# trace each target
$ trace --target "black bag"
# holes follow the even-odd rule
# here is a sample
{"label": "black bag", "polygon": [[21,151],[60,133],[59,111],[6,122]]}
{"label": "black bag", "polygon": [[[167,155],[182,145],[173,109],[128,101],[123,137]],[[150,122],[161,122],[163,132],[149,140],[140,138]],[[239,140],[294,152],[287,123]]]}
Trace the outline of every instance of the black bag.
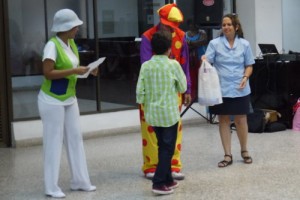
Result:
{"label": "black bag", "polygon": [[248,131],[252,133],[263,133],[265,129],[266,124],[264,111],[260,109],[255,109],[254,108],[253,113],[249,113],[247,116],[248,127]]}
{"label": "black bag", "polygon": [[283,131],[287,129],[286,125],[280,122],[270,122],[272,123],[267,123],[265,128],[265,132],[270,132],[268,133],[273,132]]}

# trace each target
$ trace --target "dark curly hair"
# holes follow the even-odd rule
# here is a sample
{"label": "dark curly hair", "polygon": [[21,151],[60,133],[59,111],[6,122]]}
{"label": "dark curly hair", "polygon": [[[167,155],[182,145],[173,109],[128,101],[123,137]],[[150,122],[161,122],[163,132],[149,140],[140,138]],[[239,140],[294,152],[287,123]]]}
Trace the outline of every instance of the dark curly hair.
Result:
{"label": "dark curly hair", "polygon": [[160,55],[164,54],[171,46],[172,42],[172,34],[168,31],[160,30],[153,34],[152,40],[151,38],[151,43],[152,49],[155,54]]}

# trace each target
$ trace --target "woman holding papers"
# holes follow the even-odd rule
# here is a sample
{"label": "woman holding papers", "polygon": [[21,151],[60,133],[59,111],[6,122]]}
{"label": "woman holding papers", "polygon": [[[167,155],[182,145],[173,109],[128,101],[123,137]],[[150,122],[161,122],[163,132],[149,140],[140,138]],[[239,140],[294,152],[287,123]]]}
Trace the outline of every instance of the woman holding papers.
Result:
{"label": "woman holding papers", "polygon": [[[95,191],[96,187],[91,184],[88,172],[79,119],[79,109],[75,93],[75,88],[77,79],[77,75],[82,75],[88,72],[88,67],[79,66],[79,59],[77,47],[74,42],[74,38],[78,30],[78,26],[84,24],[73,11],[69,9],[61,9],[54,16],[52,30],[57,35],[50,39],[46,45],[43,54],[43,69],[44,79],[38,97],[38,106],[40,115],[43,125],[43,139],[44,161],[44,173],[45,195],[57,198],[64,198],[65,195],[58,185],[59,171],[62,147],[63,142],[65,144],[72,177],[70,184],[71,190]],[[97,76],[97,68],[91,73]]]}

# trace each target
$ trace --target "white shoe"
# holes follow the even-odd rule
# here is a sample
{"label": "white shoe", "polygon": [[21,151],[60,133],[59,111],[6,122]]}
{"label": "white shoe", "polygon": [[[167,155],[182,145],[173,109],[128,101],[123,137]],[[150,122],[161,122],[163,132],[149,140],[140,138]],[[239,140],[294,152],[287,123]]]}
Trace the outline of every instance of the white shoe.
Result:
{"label": "white shoe", "polygon": [[83,187],[73,188],[75,187],[72,188],[71,186],[71,190],[78,191],[84,191],[89,192],[96,191],[96,186],[92,185],[91,185],[87,188]]}
{"label": "white shoe", "polygon": [[65,198],[66,196],[63,192],[59,191],[60,192],[50,193],[52,194],[48,193],[50,194],[46,194],[47,196],[55,198]]}
{"label": "white shoe", "polygon": [[186,177],[185,176],[183,173],[179,172],[172,172],[172,175],[173,179],[178,180],[182,180]]}
{"label": "white shoe", "polygon": [[151,172],[147,173],[145,175],[146,178],[152,180],[154,176],[155,173]]}
{"label": "white shoe", "polygon": [[86,190],[84,191],[93,192],[91,191],[96,191],[96,186],[92,185]]}

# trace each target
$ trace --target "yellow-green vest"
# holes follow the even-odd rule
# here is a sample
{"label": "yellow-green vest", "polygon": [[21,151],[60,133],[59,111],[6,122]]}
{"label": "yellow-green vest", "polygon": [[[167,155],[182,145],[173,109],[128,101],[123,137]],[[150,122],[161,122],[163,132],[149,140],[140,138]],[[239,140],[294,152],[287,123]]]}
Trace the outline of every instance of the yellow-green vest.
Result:
{"label": "yellow-green vest", "polygon": [[[51,96],[62,101],[63,101],[71,97],[76,95],[76,89],[77,75],[73,74],[60,79],[47,80],[49,79],[45,78],[41,87],[42,91]],[[72,63],[68,57],[59,41],[58,41],[56,37],[51,38],[51,40],[55,44],[57,52],[57,56],[54,67],[57,71],[58,70],[72,69],[73,67]],[[77,57],[79,60],[79,56],[77,47],[73,39],[69,39],[68,41],[74,53]]]}

